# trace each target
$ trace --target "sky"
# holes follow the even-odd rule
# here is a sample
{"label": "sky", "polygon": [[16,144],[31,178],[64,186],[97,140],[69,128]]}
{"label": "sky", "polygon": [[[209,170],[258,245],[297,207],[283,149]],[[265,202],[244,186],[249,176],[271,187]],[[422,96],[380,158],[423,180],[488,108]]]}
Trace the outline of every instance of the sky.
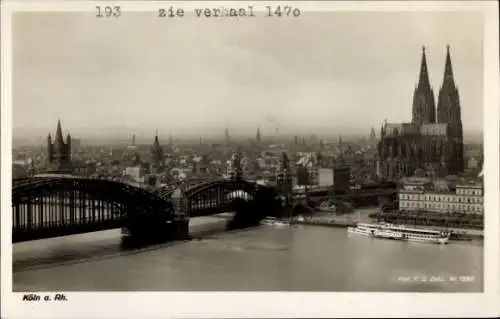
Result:
{"label": "sky", "polygon": [[308,134],[369,133],[371,126],[378,131],[385,118],[390,122],[410,122],[414,87],[417,83],[422,49],[425,44],[431,84],[436,96],[442,81],[447,43],[451,46],[451,56],[462,107],[462,118],[465,134],[481,132],[483,107],[483,22],[481,13],[456,12],[303,12],[299,19],[283,19],[262,17],[233,20],[223,18],[199,19],[188,16],[181,19],[159,19],[152,13],[128,13],[117,19],[97,19],[90,13],[15,13],[13,19],[13,121],[14,137],[43,136],[55,132],[57,120],[61,119],[64,131],[82,138],[100,136],[153,136],[157,130],[161,136],[223,134],[227,125],[233,134],[255,134],[258,125],[265,134],[278,128],[282,134]]}

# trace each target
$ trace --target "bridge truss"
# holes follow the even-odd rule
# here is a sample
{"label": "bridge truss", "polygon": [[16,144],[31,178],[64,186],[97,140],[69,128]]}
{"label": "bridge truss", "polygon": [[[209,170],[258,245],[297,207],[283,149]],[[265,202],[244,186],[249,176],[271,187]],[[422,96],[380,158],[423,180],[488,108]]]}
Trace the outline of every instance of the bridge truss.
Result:
{"label": "bridge truss", "polygon": [[110,180],[70,177],[43,177],[13,181],[12,192],[13,221],[12,228],[12,238],[13,242],[25,241],[107,229],[124,227],[132,219],[147,218],[167,221],[173,218],[174,212],[172,204],[163,198],[147,190],[123,183]]}

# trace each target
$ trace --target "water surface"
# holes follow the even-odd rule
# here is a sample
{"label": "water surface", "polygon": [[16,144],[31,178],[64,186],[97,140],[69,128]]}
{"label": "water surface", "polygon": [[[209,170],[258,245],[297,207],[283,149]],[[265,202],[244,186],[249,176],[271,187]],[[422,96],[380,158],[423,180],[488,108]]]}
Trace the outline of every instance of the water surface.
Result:
{"label": "water surface", "polygon": [[[125,252],[120,245],[120,230],[115,230],[16,244],[13,253],[13,287],[15,291],[173,291],[178,290],[191,291],[212,290],[227,291],[236,290],[271,291],[275,290],[296,291],[399,291],[432,292],[482,292],[483,246],[481,242],[461,242],[439,245],[375,239],[349,234],[342,228],[329,228],[310,226],[296,226],[289,228],[262,227],[232,232],[222,232],[227,220],[210,216],[191,220],[190,231],[195,235],[203,236],[200,240],[168,243]],[[421,282],[423,276],[440,280],[444,282]],[[458,276],[466,276],[466,281],[460,282]],[[457,277],[457,281],[451,282],[449,277]]]}

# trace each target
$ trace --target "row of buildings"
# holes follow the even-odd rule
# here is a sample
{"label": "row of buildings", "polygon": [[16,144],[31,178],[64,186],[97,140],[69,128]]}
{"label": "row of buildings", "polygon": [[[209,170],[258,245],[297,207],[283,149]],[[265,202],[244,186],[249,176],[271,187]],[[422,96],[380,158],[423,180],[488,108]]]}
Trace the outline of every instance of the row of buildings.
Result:
{"label": "row of buildings", "polygon": [[483,185],[480,180],[470,180],[466,181],[459,179],[433,179],[426,177],[413,177],[404,181],[403,185],[398,194],[399,209],[403,211],[416,212],[456,213],[463,214],[483,214],[484,208]]}
{"label": "row of buildings", "polygon": [[[117,160],[111,160],[108,166],[107,171],[103,164],[97,161],[87,161],[83,168],[72,157],[70,134],[64,140],[60,121],[58,121],[54,139],[50,134],[47,138],[46,157],[48,172],[84,174],[92,176],[98,174],[111,175],[138,183],[147,183],[152,174],[158,177],[167,175],[171,178],[178,179],[189,179],[195,177],[215,177],[230,178],[234,173],[234,163],[238,162],[240,174],[246,178],[258,180],[264,183],[275,184],[282,166],[282,156],[290,152],[283,144],[270,145],[250,154],[245,154],[241,151],[233,152],[225,160],[220,153],[211,157],[206,155],[188,154],[184,151],[172,158],[172,151],[165,153],[165,149],[161,145],[158,136],[156,135],[149,149],[148,161],[142,161],[135,143],[124,151],[122,165],[119,165]],[[325,167],[325,162],[317,152],[299,152],[292,155],[289,161],[290,173],[293,186],[330,186],[335,185],[336,189],[348,190],[351,177],[350,170],[347,165],[334,165],[330,163]],[[348,147],[341,155],[349,160],[353,158],[354,152]],[[168,180],[164,178],[156,178],[157,183]],[[171,139],[166,150],[173,149]]]}

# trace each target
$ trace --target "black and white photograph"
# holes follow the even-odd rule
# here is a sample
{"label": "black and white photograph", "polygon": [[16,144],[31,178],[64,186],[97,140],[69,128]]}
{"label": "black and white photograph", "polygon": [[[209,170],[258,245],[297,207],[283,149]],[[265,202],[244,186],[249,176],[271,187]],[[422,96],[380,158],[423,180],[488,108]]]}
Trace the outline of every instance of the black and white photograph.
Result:
{"label": "black and white photograph", "polygon": [[8,238],[13,293],[19,293],[18,303],[43,302],[48,290],[52,301],[69,302],[67,292],[188,292],[443,293],[486,293],[486,240],[499,241],[492,237],[489,214],[499,214],[495,203],[486,201],[500,193],[487,184],[488,174],[498,175],[498,146],[490,147],[484,137],[490,110],[498,106],[498,98],[486,100],[487,87],[485,72],[492,67],[486,60],[486,42],[493,42],[498,54],[498,38],[485,37],[486,15],[484,9],[322,10],[301,3],[157,2],[147,10],[135,10],[123,3],[82,2],[80,10],[11,10],[9,17],[10,57],[9,112],[2,106],[2,192],[10,192],[2,206],[2,234],[8,224],[9,237],[2,236],[2,273],[5,259],[4,238]]}

